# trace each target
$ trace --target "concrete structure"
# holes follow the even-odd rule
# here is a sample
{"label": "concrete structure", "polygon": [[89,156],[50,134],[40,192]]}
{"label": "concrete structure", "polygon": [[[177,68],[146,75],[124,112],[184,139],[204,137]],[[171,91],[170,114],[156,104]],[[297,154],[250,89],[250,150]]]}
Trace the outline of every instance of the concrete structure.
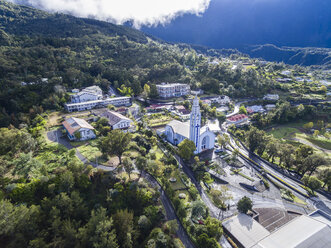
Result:
{"label": "concrete structure", "polygon": [[[103,96],[102,91],[98,86],[93,86],[83,89],[82,91],[77,93],[73,95],[71,95],[71,103],[78,103],[92,101],[102,99]],[[76,91],[75,88],[74,90]]]}
{"label": "concrete structure", "polygon": [[65,129],[67,133],[68,138],[71,140],[76,140],[81,141],[96,138],[96,136],[94,132],[94,128],[87,122],[83,119],[75,118],[76,117],[72,117],[62,122],[62,124]]}
{"label": "concrete structure", "polygon": [[174,83],[169,84],[167,83],[161,83],[163,84],[156,85],[159,96],[159,97],[164,98],[178,97],[182,96],[187,95],[190,93],[190,86],[186,84]]}
{"label": "concrete structure", "polygon": [[227,123],[231,125],[231,124],[238,125],[244,123],[248,121],[248,116],[247,116],[244,114],[238,114],[233,116],[232,116],[228,118],[227,119]]}
{"label": "concrete structure", "polygon": [[265,105],[266,110],[269,111],[270,111],[276,108],[276,105],[274,104],[269,104]]}
{"label": "concrete structure", "polygon": [[264,96],[263,99],[264,100],[274,101],[278,101],[279,99],[279,95],[277,94],[268,94]]}
{"label": "concrete structure", "polygon": [[104,117],[108,119],[109,124],[112,128],[113,130],[115,129],[128,130],[133,122],[133,121],[121,114],[113,111],[107,110],[100,115],[100,117]]}
{"label": "concrete structure", "polygon": [[192,111],[190,115],[190,121],[185,123],[175,120],[171,121],[170,123],[166,125],[164,133],[166,136],[167,140],[173,144],[177,145],[185,139],[191,139],[195,144],[196,148],[195,155],[205,150],[212,149],[214,148],[215,134],[209,130],[208,126],[201,127],[201,116],[199,102],[197,95],[193,101]]}
{"label": "concrete structure", "polygon": [[244,214],[240,214],[229,219],[223,222],[224,231],[237,243],[238,247],[253,248],[324,248],[331,247],[331,217],[325,213],[319,210],[318,210],[308,215],[302,215],[295,218],[271,233],[260,224],[256,220],[249,216]]}
{"label": "concrete structure", "polygon": [[265,109],[260,105],[255,105],[251,106],[247,106],[246,109],[248,113],[248,114],[257,113],[261,113],[265,112]]}
{"label": "concrete structure", "polygon": [[76,111],[80,111],[89,110],[98,107],[106,107],[109,105],[114,105],[115,107],[124,106],[131,106],[132,102],[130,97],[116,97],[114,98],[109,98],[96,100],[92,101],[76,103],[66,104],[65,103],[65,107],[68,112]]}

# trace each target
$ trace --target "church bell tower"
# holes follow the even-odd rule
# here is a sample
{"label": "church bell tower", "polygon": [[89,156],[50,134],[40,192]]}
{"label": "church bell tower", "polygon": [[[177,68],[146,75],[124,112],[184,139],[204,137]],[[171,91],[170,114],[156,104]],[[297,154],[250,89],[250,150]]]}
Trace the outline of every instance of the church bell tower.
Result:
{"label": "church bell tower", "polygon": [[193,141],[196,147],[195,155],[196,154],[200,152],[200,136],[201,118],[201,114],[200,110],[199,101],[196,95],[193,101],[192,110],[191,114],[190,115],[190,140]]}

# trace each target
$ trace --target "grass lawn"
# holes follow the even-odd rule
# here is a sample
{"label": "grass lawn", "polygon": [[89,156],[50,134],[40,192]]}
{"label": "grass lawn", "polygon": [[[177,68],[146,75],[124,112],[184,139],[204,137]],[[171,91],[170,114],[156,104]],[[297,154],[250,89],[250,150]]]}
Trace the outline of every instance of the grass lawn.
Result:
{"label": "grass lawn", "polygon": [[102,155],[102,154],[97,147],[96,147],[89,145],[81,145],[83,146],[79,146],[77,149],[80,153],[90,161],[96,161],[94,160]]}
{"label": "grass lawn", "polygon": [[171,175],[167,176],[168,181],[171,177],[176,178],[176,182],[170,182],[170,184],[173,190],[183,189],[186,188],[186,187],[181,180],[179,175],[177,174],[180,173],[176,170],[171,173]]}
{"label": "grass lawn", "polygon": [[192,200],[188,191],[186,190],[177,190],[176,193],[176,197],[179,198],[179,194],[184,193],[186,196],[187,197],[183,200],[186,202],[191,202]]}
{"label": "grass lawn", "polygon": [[275,128],[267,133],[274,135],[273,136],[277,139],[284,139],[289,138],[294,134],[298,132],[299,132],[299,130],[295,128],[291,127],[287,127],[285,126],[283,127]]}
{"label": "grass lawn", "polygon": [[314,136],[301,133],[296,135],[297,137],[305,139],[317,146],[322,147],[320,148],[331,150],[331,139],[329,139],[322,137],[314,137]]}

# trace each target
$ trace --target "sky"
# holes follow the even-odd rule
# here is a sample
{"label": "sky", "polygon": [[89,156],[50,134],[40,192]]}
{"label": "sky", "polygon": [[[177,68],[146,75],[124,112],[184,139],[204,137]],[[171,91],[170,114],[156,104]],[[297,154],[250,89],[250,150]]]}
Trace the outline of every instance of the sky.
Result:
{"label": "sky", "polygon": [[173,19],[184,14],[189,14],[200,15],[204,13],[208,7],[211,0],[7,0],[19,4],[27,4],[42,9],[53,12],[57,12],[68,13],[78,17],[87,17],[105,21],[109,21],[118,24],[122,24],[126,22],[132,22],[134,26],[138,28],[143,25],[153,26],[154,25],[164,25],[170,23]]}

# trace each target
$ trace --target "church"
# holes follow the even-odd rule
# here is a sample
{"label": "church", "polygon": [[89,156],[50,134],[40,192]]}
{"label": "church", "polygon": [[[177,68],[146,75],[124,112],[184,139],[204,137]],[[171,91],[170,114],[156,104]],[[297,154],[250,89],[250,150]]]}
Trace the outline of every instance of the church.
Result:
{"label": "church", "polygon": [[181,143],[185,139],[189,139],[193,141],[196,147],[195,154],[198,154],[206,150],[214,148],[215,134],[206,126],[201,127],[201,115],[198,97],[196,95],[193,101],[192,111],[190,115],[190,122],[182,122],[175,120],[172,121],[166,125],[164,133],[168,142],[173,143],[171,144],[177,145]]}

